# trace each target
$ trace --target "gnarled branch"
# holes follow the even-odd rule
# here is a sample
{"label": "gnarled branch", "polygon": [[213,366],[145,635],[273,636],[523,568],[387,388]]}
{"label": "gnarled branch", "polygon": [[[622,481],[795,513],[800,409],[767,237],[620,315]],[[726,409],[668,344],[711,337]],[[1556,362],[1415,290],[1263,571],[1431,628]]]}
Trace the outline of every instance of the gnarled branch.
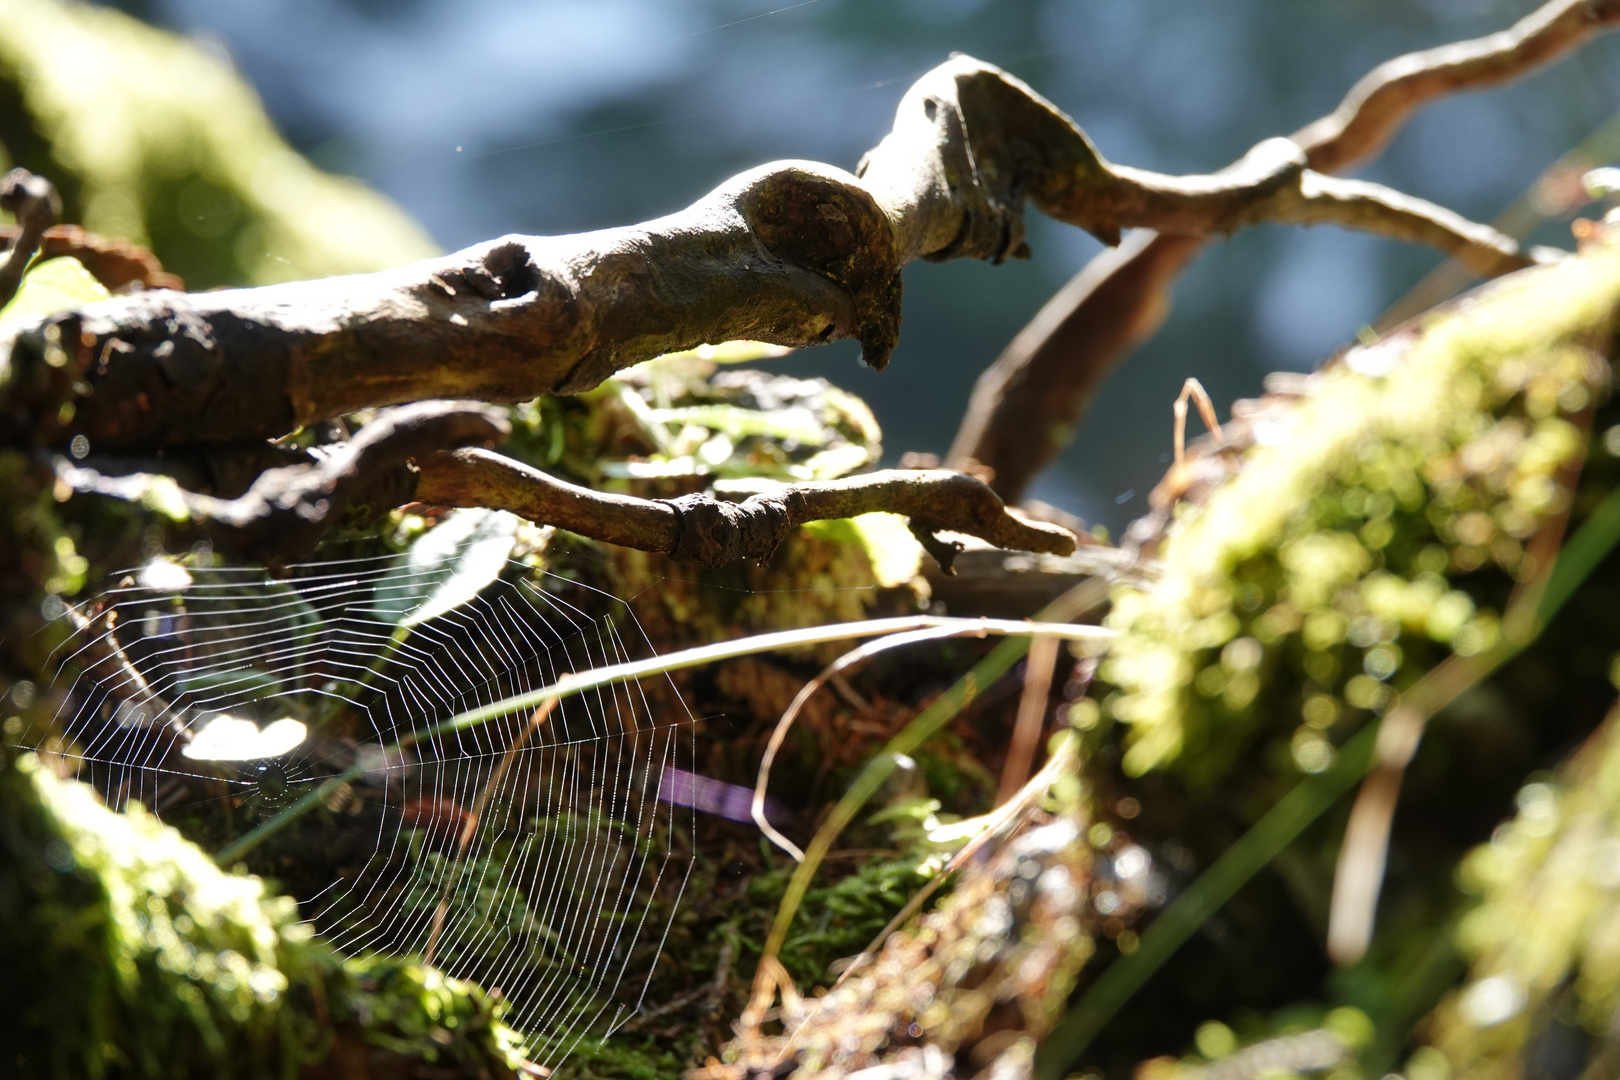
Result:
{"label": "gnarled branch", "polygon": [[276,566],[307,556],[330,527],[341,520],[361,525],[389,508],[415,501],[432,505],[503,509],[598,540],[713,566],[768,558],[792,530],[805,523],[881,511],[903,514],[949,574],[948,545],[933,536],[936,531],[963,532],[1004,548],[1059,555],[1074,553],[1076,537],[1061,526],[1027,520],[1009,511],[986,485],[966,475],[941,470],[880,472],[836,480],[789,485],[733,503],[700,493],[667,500],[651,500],[589,490],[557,479],[510,458],[471,444],[498,442],[511,428],[499,409],[466,402],[424,402],[385,410],[354,437],[308,462],[266,469],[244,495],[230,499],[184,490],[167,477],[143,471],[72,465],[58,458],[58,478],[66,487],[191,514],[226,548]]}
{"label": "gnarled branch", "polygon": [[1620,4],[1612,0],[1551,0],[1505,30],[1473,40],[1449,44],[1397,57],[1379,65],[1355,84],[1334,111],[1294,133],[1292,139],[1305,150],[1311,168],[1324,172],[1339,172],[1378,154],[1412,114],[1435,99],[1454,93],[1500,85],[1557,60],[1597,35],[1620,25]]}
{"label": "gnarled branch", "polygon": [[[1067,443],[1103,382],[1120,360],[1157,331],[1169,309],[1171,286],[1207,241],[1203,237],[1163,231],[1132,236],[1121,248],[1100,253],[1034,317],[979,379],[945,462],[953,468],[987,468],[996,491],[1011,502],[1019,499],[1030,481]],[[1599,34],[1620,26],[1620,0],[1552,0],[1504,32],[1399,57],[1378,66],[1354,86],[1334,112],[1297,131],[1291,138],[1315,173],[1340,172],[1377,153],[1413,112],[1437,98],[1457,92],[1499,85],[1555,60]],[[1476,274],[1498,273],[1479,244],[1449,249],[1444,235],[1468,224],[1455,221],[1437,233],[1400,237],[1433,244],[1461,258]],[[1416,233],[1429,230],[1427,206],[1408,221]],[[1334,221],[1326,200],[1317,201],[1315,221]],[[1392,216],[1379,215],[1385,235],[1395,235]]]}
{"label": "gnarled branch", "polygon": [[98,493],[175,511],[183,510],[206,524],[218,544],[275,566],[302,558],[311,553],[329,528],[344,519],[361,523],[413,499],[417,480],[411,461],[450,448],[498,441],[508,434],[511,426],[500,410],[475,403],[430,401],[386,410],[351,439],[310,463],[266,469],[240,498],[226,499],[182,489],[167,477],[141,472],[110,476],[95,468],[58,464],[59,480],[75,491]]}
{"label": "gnarled branch", "polygon": [[[960,55],[926,75],[902,99],[893,130],[863,161],[858,176],[811,162],[780,162],[739,175],[685,211],[638,226],[556,238],[511,236],[385,273],[202,294],[146,293],[55,317],[17,339],[2,387],[24,414],[15,428],[54,443],[82,433],[97,450],[264,437],[364,407],[440,397],[509,401],[588,389],[632,362],[710,341],[750,337],[795,347],[854,337],[873,366],[884,365],[899,335],[900,268],[913,259],[1002,258],[1023,254],[1023,201],[1115,243],[1122,228],[1144,226],[1192,233],[1227,232],[1262,220],[1334,220],[1464,251],[1492,272],[1528,262],[1510,240],[1415,200],[1369,188],[1336,191],[1311,172],[1297,146],[1273,139],[1221,175],[1176,178],[1109,164],[1070,119],[1014,77]],[[74,388],[73,410],[61,409],[63,386]]]}
{"label": "gnarled branch", "polygon": [[419,458],[416,499],[432,505],[499,508],[599,540],[713,566],[767,558],[793,529],[807,522],[884,511],[909,516],[914,530],[964,532],[1004,548],[1067,555],[1075,550],[1075,536],[1061,527],[1014,516],[986,485],[966,475],[942,470],[885,471],[838,480],[792,484],[733,503],[700,493],[669,500],[649,500],[597,492],[561,481],[511,458],[472,447]]}
{"label": "gnarled branch", "polygon": [[[125,290],[135,286],[151,289],[182,289],[184,283],[179,276],[165,271],[161,263],[149,249],[125,240],[104,237],[74,225],[56,225],[44,230],[38,239],[38,254],[41,259],[74,257],[109,291]],[[25,247],[28,242],[24,226],[0,226],[0,248],[8,248],[14,252]]]}

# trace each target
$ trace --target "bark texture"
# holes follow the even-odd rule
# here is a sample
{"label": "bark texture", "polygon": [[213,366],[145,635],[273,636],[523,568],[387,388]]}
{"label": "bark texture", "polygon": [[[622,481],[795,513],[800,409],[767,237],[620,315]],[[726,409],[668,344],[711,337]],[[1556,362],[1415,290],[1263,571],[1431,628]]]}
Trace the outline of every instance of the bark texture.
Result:
{"label": "bark texture", "polygon": [[1533,262],[1508,238],[1428,204],[1369,184],[1337,182],[1311,171],[1298,147],[1284,139],[1264,142],[1235,167],[1214,176],[1170,177],[1109,164],[1071,120],[1015,77],[960,55],[921,78],[903,97],[892,132],[863,161],[856,175],[811,162],[779,162],[739,175],[688,209],[642,225],[563,237],[510,236],[384,273],[201,294],[160,291],[112,300],[51,318],[17,337],[3,381],[13,430],[54,445],[83,434],[98,451],[269,437],[362,408],[435,398],[511,401],[583,391],[639,360],[704,343],[747,337],[796,347],[853,337],[870,365],[883,367],[899,336],[901,268],[912,259],[1005,258],[1026,253],[1022,212],[1026,201],[1113,244],[1124,227],[1150,227],[1186,233],[1226,232],[1261,221],[1329,221],[1440,246],[1492,274]]}
{"label": "bark texture", "polygon": [[771,555],[791,531],[808,522],[882,511],[908,515],[914,530],[930,534],[939,530],[962,532],[1006,548],[1069,556],[1075,549],[1075,537],[1063,527],[1025,519],[1010,513],[989,488],[972,477],[948,471],[886,471],[836,480],[788,485],[732,503],[699,492],[670,500],[648,500],[593,491],[555,479],[516,460],[476,448],[436,454],[422,461],[416,498],[434,505],[499,508],[618,545],[670,555],[674,559],[721,567],[740,560],[760,561]]}

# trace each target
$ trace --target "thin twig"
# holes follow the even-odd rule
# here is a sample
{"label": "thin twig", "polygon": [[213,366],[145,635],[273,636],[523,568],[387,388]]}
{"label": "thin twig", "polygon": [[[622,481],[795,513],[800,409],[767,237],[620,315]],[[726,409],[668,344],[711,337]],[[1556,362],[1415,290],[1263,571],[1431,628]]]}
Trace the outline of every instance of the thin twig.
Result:
{"label": "thin twig", "polygon": [[1026,661],[1025,681],[996,799],[997,806],[1007,803],[1024,785],[1029,776],[1035,753],[1044,724],[1054,668],[1058,657],[1058,640],[1045,635],[1036,635],[1032,641]]}
{"label": "thin twig", "polygon": [[1188,377],[1172,406],[1173,418],[1173,467],[1181,466],[1185,457],[1185,434],[1189,398],[1195,402],[1200,416],[1211,436],[1218,440],[1222,437],[1222,429],[1212,401],[1199,379]]}
{"label": "thin twig", "polygon": [[1332,113],[1295,132],[1292,139],[1306,150],[1310,167],[1322,172],[1340,172],[1378,154],[1411,115],[1431,101],[1460,92],[1501,85],[1557,60],[1592,38],[1620,26],[1620,4],[1612,0],[1553,0],[1520,19],[1509,29],[1474,39],[1407,54],[1382,63],[1356,83]]}
{"label": "thin twig", "polygon": [[943,530],[967,533],[1003,548],[1067,555],[1075,551],[1075,536],[1060,526],[1026,519],[1009,512],[989,487],[973,477],[945,470],[891,470],[828,481],[804,482],[753,495],[742,502],[724,502],[701,492],[670,500],[651,500],[598,492],[561,481],[510,457],[473,448],[419,458],[415,498],[431,505],[496,507],[599,540],[714,566],[768,558],[792,530],[809,521],[850,517],[879,510],[908,516],[914,528],[928,534]]}

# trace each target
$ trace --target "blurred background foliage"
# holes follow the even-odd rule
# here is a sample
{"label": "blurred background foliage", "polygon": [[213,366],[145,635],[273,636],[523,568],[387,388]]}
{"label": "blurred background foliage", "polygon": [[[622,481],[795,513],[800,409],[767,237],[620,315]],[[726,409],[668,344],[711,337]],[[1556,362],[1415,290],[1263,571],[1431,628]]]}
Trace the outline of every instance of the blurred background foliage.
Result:
{"label": "blurred background foliage", "polygon": [[[1292,131],[1330,109],[1357,78],[1389,56],[1502,29],[1534,7],[1532,0],[1359,0],[1279,6],[1260,0],[1197,4],[1173,0],[544,0],[261,0],[233,5],[196,0],[121,0],[124,11],[183,34],[246,77],[291,145],[323,169],[360,178],[396,200],[447,250],[508,232],[562,233],[634,222],[678,209],[742,168],[787,156],[851,167],[887,130],[904,87],[955,49],[1009,68],[1075,117],[1114,161],[1169,171],[1206,171],[1223,166],[1260,138]],[[1070,450],[1031,493],[1115,530],[1139,514],[1170,450],[1169,403],[1185,376],[1199,376],[1221,407],[1256,392],[1265,372],[1307,369],[1370,322],[1439,261],[1432,252],[1332,229],[1255,228],[1206,253],[1179,285],[1172,321],[1109,385]],[[978,264],[915,265],[906,272],[906,319],[896,360],[882,375],[859,368],[851,342],[777,361],[791,373],[824,375],[869,401],[886,433],[886,453],[946,450],[975,377],[1044,301],[1098,249],[1085,234],[1039,219],[1032,222],[1034,261],[996,268]],[[1608,38],[1511,88],[1444,101],[1418,114],[1366,176],[1490,221],[1620,108],[1620,39]],[[358,261],[395,262],[421,250],[416,234],[381,227],[380,210],[321,213],[277,188],[270,163],[255,190],[295,219],[256,241],[197,238],[197,205],[219,198],[208,169],[254,170],[246,155],[222,154],[185,174],[202,183],[153,181],[144,229],[166,262],[197,287],[329,272],[342,262],[317,237]],[[167,72],[174,90],[213,104],[221,138],[269,138],[216,68],[177,53]],[[115,63],[82,58],[76,92],[96,92],[86,78],[131,80],[155,94],[159,79]],[[11,16],[9,33],[68,58],[75,51]],[[1552,223],[1534,239],[1569,246],[1564,223]],[[36,4],[10,0],[10,12],[32,12]],[[24,46],[5,45],[8,68]],[[241,178],[224,184],[241,200]]]}
{"label": "blurred background foliage", "polygon": [[215,55],[114,12],[41,0],[17,0],[5,4],[0,37],[0,138],[7,167],[19,164],[49,178],[64,195],[65,219],[100,234],[153,247],[167,267],[195,288],[262,283],[381,269],[435,253],[433,242],[405,213],[358,182],[321,173],[285,143],[247,85]]}

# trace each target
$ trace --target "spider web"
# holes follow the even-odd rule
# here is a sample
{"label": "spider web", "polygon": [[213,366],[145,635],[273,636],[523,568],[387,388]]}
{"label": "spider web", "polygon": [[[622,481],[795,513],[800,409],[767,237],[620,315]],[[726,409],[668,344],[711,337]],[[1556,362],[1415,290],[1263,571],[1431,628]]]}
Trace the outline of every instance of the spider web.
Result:
{"label": "spider web", "polygon": [[449,975],[500,988],[532,1062],[551,1068],[608,1035],[640,1008],[689,871],[693,810],[665,800],[668,776],[691,775],[693,720],[667,677],[607,686],[475,724],[454,718],[587,670],[652,654],[628,604],[587,585],[511,560],[510,516],[465,510],[439,526],[453,541],[389,556],[298,564],[274,579],[255,568],[181,568],[161,562],[119,576],[97,604],[68,613],[76,630],[58,653],[56,687],[63,696],[53,731],[36,733],[34,744],[67,757],[115,810],[137,800],[210,850],[225,847],[257,827],[268,835],[244,859],[296,897],[304,916],[342,951],[423,954]]}

